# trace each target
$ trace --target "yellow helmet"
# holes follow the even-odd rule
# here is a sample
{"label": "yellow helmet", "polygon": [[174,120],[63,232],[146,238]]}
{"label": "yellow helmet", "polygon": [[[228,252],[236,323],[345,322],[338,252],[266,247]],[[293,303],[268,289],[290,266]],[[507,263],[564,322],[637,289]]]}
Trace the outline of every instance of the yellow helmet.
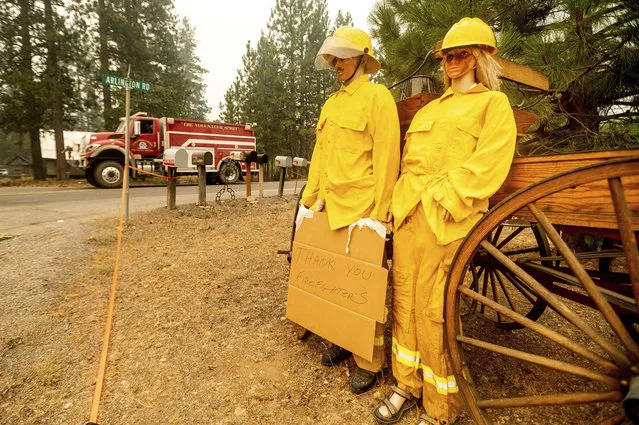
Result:
{"label": "yellow helmet", "polygon": [[376,73],[381,67],[379,61],[372,55],[372,43],[370,37],[361,29],[345,26],[337,29],[334,34],[326,39],[320,49],[316,56],[315,63],[315,67],[319,70],[332,68],[326,59],[326,55],[337,57],[342,59],[364,55],[368,56],[364,70],[368,74]]}
{"label": "yellow helmet", "polygon": [[465,17],[451,27],[444,38],[441,48],[437,52],[457,47],[474,45],[478,45],[486,48],[491,55],[497,54],[497,50],[495,36],[493,30],[482,20],[478,18],[473,18]]}

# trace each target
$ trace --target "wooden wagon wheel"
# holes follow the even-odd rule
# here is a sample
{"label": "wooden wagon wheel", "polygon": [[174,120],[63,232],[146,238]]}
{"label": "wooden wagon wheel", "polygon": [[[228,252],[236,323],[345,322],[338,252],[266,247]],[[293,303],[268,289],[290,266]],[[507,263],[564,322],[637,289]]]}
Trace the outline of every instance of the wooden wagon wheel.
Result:
{"label": "wooden wagon wheel", "polygon": [[[474,256],[469,267],[467,287],[476,292],[492,300],[520,313],[531,320],[537,320],[543,313],[546,308],[547,303],[533,291],[523,285],[513,276],[484,249],[480,247]],[[511,259],[519,261],[525,259],[532,262],[538,260],[542,264],[548,265],[549,261],[540,259],[548,256],[550,252],[548,241],[543,230],[536,225],[520,219],[514,219],[500,224],[488,235],[487,240]],[[478,314],[492,322],[499,328],[509,330],[521,329],[523,325],[500,314],[462,293],[461,298],[468,313]],[[520,238],[526,234],[530,238]],[[524,245],[520,240],[526,239]],[[461,314],[466,313],[463,308]]]}
{"label": "wooden wagon wheel", "polygon": [[[545,179],[508,197],[489,212],[474,228],[460,246],[450,271],[446,291],[445,313],[447,342],[456,379],[473,417],[480,425],[511,422],[492,415],[504,408],[510,415],[514,408],[534,406],[545,412],[535,417],[534,423],[567,423],[561,413],[551,419],[544,416],[558,413],[551,407],[578,404],[593,406],[591,423],[610,424],[639,423],[639,347],[622,322],[606,291],[599,288],[576,256],[565,243],[547,216],[552,214],[552,209],[545,212],[539,207],[545,199],[566,190],[572,191],[597,181],[607,181],[610,199],[625,254],[625,265],[632,288],[635,313],[639,296],[639,258],[633,225],[637,223],[636,211],[630,212],[621,179],[632,182],[629,193],[636,209],[639,168],[639,156],[583,167]],[[521,210],[527,211],[547,234],[564,263],[568,265],[594,310],[556,295],[514,261],[495,247],[487,237],[505,220]],[[465,282],[469,265],[480,248],[506,269],[515,280],[543,298],[555,313],[551,320],[532,321],[503,303],[497,303],[482,294],[469,288]],[[459,317],[462,294],[527,328],[516,333],[488,331],[467,321],[467,316]],[[529,386],[540,375],[545,386],[540,390]],[[497,382],[489,395],[483,388],[492,381]],[[584,320],[587,314],[600,314],[594,321]],[[602,408],[601,402],[616,403],[606,408]],[[564,383],[569,379],[576,379],[575,385]],[[616,408],[623,402],[625,414]],[[539,350],[543,346],[550,346],[550,350]],[[474,388],[473,380],[479,384]]]}

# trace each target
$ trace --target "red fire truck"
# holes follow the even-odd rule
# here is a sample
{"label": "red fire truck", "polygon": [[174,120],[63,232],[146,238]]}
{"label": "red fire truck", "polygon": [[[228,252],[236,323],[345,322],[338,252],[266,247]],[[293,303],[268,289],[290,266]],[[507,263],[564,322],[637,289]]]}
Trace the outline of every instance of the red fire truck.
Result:
{"label": "red fire truck", "polygon": [[[178,174],[194,174],[198,171],[191,161],[192,153],[199,151],[208,151],[213,154],[214,164],[206,167],[207,175],[207,182],[211,184],[217,181],[226,184],[235,183],[246,171],[246,164],[231,159],[231,151],[256,151],[256,141],[252,124],[244,125],[166,117],[162,118],[153,118],[142,112],[138,112],[130,118],[130,147],[129,164],[134,167],[159,174],[166,174],[162,155],[167,148],[179,148],[187,150],[189,154],[188,167],[176,169]],[[82,154],[80,166],[84,171],[88,182],[97,187],[107,188],[120,187],[123,181],[123,172],[125,157],[125,121],[123,117],[118,128],[115,132],[94,133],[90,135],[87,145]],[[251,163],[251,172],[257,172],[257,164]],[[135,177],[138,173],[134,169],[131,176]]]}

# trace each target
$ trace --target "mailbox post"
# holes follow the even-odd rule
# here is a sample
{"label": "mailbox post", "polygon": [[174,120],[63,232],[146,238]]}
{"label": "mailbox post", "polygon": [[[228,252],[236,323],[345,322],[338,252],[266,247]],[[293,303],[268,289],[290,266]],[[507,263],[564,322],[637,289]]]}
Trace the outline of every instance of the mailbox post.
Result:
{"label": "mailbox post", "polygon": [[246,193],[247,199],[251,198],[251,163],[257,162],[257,151],[232,151],[231,154],[231,158],[238,161],[246,163],[246,179],[245,177],[246,185]]}
{"label": "mailbox post", "polygon": [[167,209],[176,209],[176,180],[177,168],[183,168],[188,166],[188,152],[184,149],[173,148],[165,150],[163,161],[164,166],[168,167],[168,173],[169,179],[167,183]]}
{"label": "mailbox post", "polygon": [[286,173],[286,169],[292,167],[293,164],[291,156],[275,156],[275,166],[279,167],[281,168],[280,172],[280,176],[278,193],[281,198],[283,196],[284,184]]}
{"label": "mailbox post", "polygon": [[[304,168],[308,167],[309,162],[305,158],[299,157],[294,157],[293,160],[293,166],[300,168]],[[297,186],[299,179],[300,175],[299,171],[294,174],[296,175],[295,190],[294,192],[297,193]]]}
{"label": "mailbox post", "polygon": [[191,159],[192,164],[197,166],[198,172],[198,205],[202,206],[206,205],[206,165],[213,165],[213,156],[212,152],[208,151],[197,151],[193,153]]}
{"label": "mailbox post", "polygon": [[264,193],[264,164],[268,163],[268,158],[267,154],[257,154],[258,171],[259,191],[259,197],[263,199]]}

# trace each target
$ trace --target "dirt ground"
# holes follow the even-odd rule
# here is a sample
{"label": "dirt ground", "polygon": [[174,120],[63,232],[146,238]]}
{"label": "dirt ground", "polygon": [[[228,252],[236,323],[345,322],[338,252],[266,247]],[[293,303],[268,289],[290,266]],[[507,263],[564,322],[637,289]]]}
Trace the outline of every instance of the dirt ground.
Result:
{"label": "dirt ground", "polygon": [[[289,264],[278,249],[288,249],[295,199],[268,198],[252,205],[241,200],[200,208],[189,204],[172,211],[163,209],[133,216],[124,233],[116,309],[106,381],[98,422],[105,425],[144,424],[278,424],[373,425],[372,413],[393,382],[389,368],[373,391],[357,396],[350,393],[348,383],[355,366],[352,360],[331,368],[319,364],[323,342],[315,336],[299,341],[293,325],[284,318]],[[85,424],[88,420],[112,275],[117,234],[117,218],[101,223],[83,223],[61,230],[53,226],[42,233],[26,234],[0,242],[0,416],[0,424]],[[513,366],[519,372],[513,376],[506,374],[499,362],[477,349],[466,354],[485,372],[473,376],[484,392],[500,394],[501,389],[528,390],[531,382],[572,389],[574,383],[557,379],[557,374],[541,368]],[[496,424],[594,424],[611,410],[597,406],[557,412],[553,409],[520,409],[499,413]],[[503,339],[518,339],[522,345],[531,341],[471,320],[463,325],[480,333],[496,333]],[[399,425],[417,424],[417,411],[409,412]],[[539,344],[534,353],[547,354],[557,349]],[[475,423],[466,413],[456,424],[467,425]],[[556,317],[548,313],[543,320],[552,322]]]}

